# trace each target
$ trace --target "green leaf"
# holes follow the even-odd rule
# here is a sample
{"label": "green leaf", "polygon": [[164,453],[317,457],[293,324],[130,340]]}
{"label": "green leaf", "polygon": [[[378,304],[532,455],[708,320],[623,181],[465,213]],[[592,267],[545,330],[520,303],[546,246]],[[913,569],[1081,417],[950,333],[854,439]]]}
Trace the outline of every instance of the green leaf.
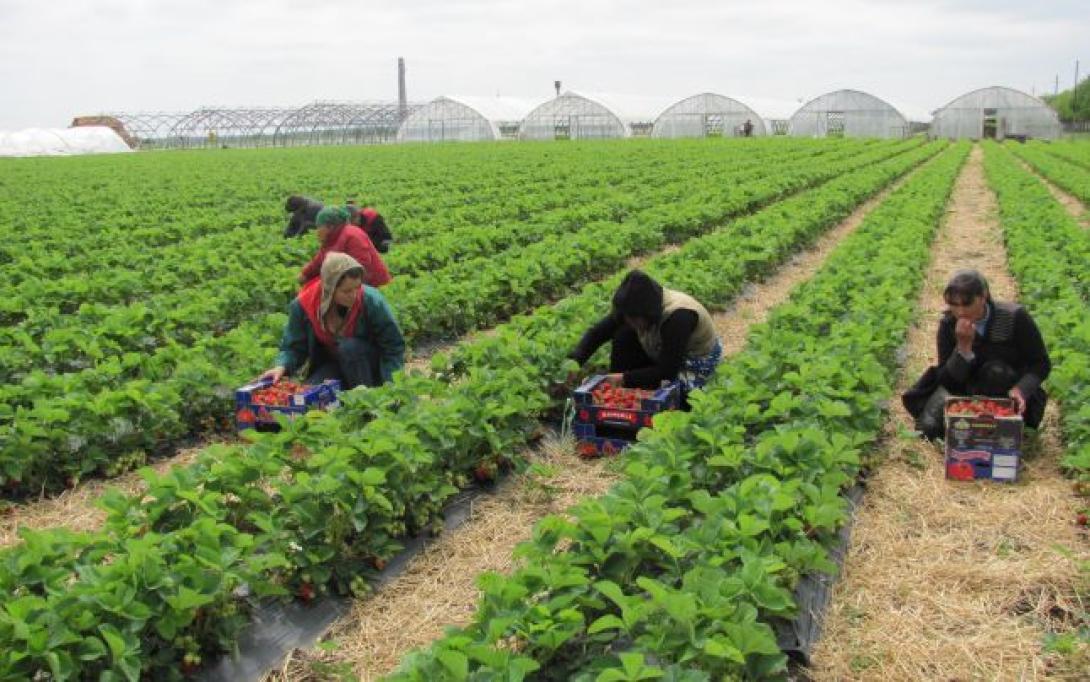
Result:
{"label": "green leaf", "polygon": [[612,629],[625,629],[625,624],[621,619],[612,614],[607,614],[597,619],[588,629],[588,634],[595,634],[602,631]]}

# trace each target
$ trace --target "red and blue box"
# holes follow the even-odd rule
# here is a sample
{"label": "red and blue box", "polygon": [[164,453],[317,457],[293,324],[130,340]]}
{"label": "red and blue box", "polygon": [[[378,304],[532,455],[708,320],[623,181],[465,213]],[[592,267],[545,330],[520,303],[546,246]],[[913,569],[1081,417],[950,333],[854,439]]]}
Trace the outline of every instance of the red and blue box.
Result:
{"label": "red and blue box", "polygon": [[254,393],[274,385],[271,380],[263,379],[244,386],[236,390],[236,424],[239,431],[252,428],[262,431],[273,431],[280,430],[276,415],[283,415],[290,419],[295,419],[313,409],[327,410],[336,407],[339,403],[338,395],[341,385],[339,380],[329,379],[320,384],[303,386],[301,390],[290,395],[288,405],[273,405],[259,404],[254,401]]}
{"label": "red and blue box", "polygon": [[594,404],[593,392],[600,387],[605,380],[605,375],[596,375],[591,377],[573,392],[573,401],[575,405],[573,428],[579,454],[584,457],[592,457],[619,452],[635,441],[639,429],[652,426],[654,415],[665,410],[676,409],[680,406],[680,390],[677,382],[673,382],[654,391],[649,397],[640,398],[638,409],[627,409]]}
{"label": "red and blue box", "polygon": [[1002,398],[970,397],[948,397],[944,410],[946,427],[945,436],[946,478],[956,480],[990,480],[1013,483],[1017,480],[1020,464],[1024,421],[1018,414],[998,416],[989,414],[951,414],[951,404],[959,401],[974,400],[989,401],[1015,412],[1013,400]]}

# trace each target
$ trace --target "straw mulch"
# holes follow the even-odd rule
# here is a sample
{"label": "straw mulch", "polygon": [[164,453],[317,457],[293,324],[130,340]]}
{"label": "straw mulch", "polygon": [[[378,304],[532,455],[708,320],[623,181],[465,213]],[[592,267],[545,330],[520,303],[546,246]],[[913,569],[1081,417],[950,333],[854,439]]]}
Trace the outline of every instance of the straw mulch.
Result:
{"label": "straw mulch", "polygon": [[[1079,502],[1056,466],[1062,454],[1054,405],[1038,435],[1029,442],[1018,484],[946,482],[941,449],[911,436],[911,420],[895,397],[876,470],[857,516],[843,576],[836,586],[810,673],[814,680],[975,680],[1090,679],[1090,669],[1046,654],[1041,647],[1048,633],[1069,631],[1085,621],[1088,606],[1077,595],[1088,593],[1076,565],[1057,548],[1067,548],[1083,561],[1090,559],[1087,534],[1074,523]],[[995,200],[983,176],[980,148],[976,148],[957,183],[947,221],[933,251],[933,260],[918,304],[922,314],[908,336],[906,365],[897,390],[904,391],[933,360],[935,326],[943,308],[941,293],[949,274],[961,267],[976,267],[987,275],[997,300],[1017,299],[1017,285],[1009,273],[997,221]]]}
{"label": "straw mulch", "polygon": [[[512,571],[511,551],[517,543],[527,538],[535,522],[547,514],[558,513],[584,498],[602,495],[615,480],[610,463],[622,463],[624,459],[581,461],[575,457],[572,443],[547,438],[543,447],[529,454],[532,460],[545,463],[548,475],[522,476],[476,506],[470,522],[442,538],[412,562],[404,575],[369,599],[358,602],[350,616],[333,627],[326,640],[331,650],[297,651],[276,671],[266,678],[270,682],[331,679],[346,673],[368,681],[390,672],[410,649],[425,646],[441,635],[446,626],[465,624],[472,618],[479,595],[475,578],[483,571]],[[797,284],[810,278],[837,244],[859,226],[866,214],[888,194],[889,189],[857,209],[851,216],[819,239],[813,248],[795,257],[774,276],[761,283],[752,285],[729,311],[714,315],[715,324],[723,339],[725,356],[742,349],[749,326],[766,318],[769,310],[784,301]],[[632,259],[628,267],[640,267],[646,258]]]}
{"label": "straw mulch", "polygon": [[[23,527],[37,530],[60,527],[76,531],[92,531],[98,529],[105,520],[105,513],[95,505],[109,488],[116,488],[127,494],[136,494],[146,489],[143,478],[134,471],[112,479],[90,479],[82,482],[75,488],[64,491],[58,495],[4,507],[0,516],[0,549],[20,542],[18,530]],[[213,442],[223,442],[218,438],[198,446],[180,449],[172,456],[156,460],[148,466],[160,474],[174,467],[185,466],[193,462],[201,452]]]}

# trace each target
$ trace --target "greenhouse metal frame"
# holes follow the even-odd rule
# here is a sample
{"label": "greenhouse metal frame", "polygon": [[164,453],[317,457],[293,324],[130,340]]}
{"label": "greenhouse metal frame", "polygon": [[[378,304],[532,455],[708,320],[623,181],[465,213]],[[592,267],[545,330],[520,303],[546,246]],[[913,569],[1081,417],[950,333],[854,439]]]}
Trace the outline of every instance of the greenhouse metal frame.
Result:
{"label": "greenhouse metal frame", "polygon": [[117,112],[87,119],[115,118],[140,149],[157,149],[364,144],[395,142],[398,129],[404,120],[423,105],[419,103],[317,101],[301,107],[203,107],[191,112]]}

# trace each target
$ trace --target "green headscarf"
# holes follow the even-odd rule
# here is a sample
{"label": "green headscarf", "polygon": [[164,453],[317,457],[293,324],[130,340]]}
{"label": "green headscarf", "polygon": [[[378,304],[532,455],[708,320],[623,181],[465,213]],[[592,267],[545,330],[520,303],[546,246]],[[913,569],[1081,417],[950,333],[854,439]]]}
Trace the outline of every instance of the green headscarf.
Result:
{"label": "green headscarf", "polygon": [[335,226],[342,225],[348,222],[350,216],[346,208],[338,206],[323,208],[317,215],[315,220],[317,225],[330,225]]}

